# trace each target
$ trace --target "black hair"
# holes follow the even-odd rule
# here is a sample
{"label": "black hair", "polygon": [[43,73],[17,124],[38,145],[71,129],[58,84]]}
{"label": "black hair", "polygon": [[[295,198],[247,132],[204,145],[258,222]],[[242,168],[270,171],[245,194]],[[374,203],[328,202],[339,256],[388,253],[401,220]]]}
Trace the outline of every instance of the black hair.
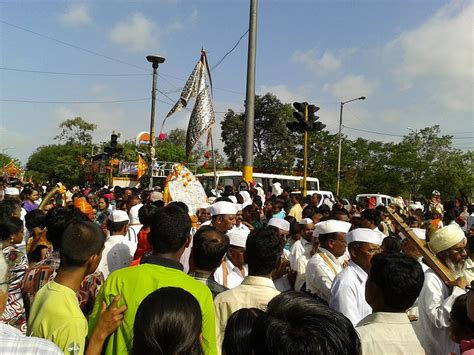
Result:
{"label": "black hair", "polygon": [[46,219],[46,212],[43,211],[38,209],[28,212],[25,216],[25,225],[28,230],[31,230],[36,227],[43,228],[45,227]]}
{"label": "black hair", "polygon": [[381,247],[385,253],[400,253],[401,251],[401,242],[398,238],[388,236],[383,239]]}
{"label": "black hair", "polygon": [[185,245],[186,241],[190,234],[191,226],[191,220],[188,214],[181,208],[174,204],[170,204],[156,212],[150,226],[150,231],[148,238],[152,246],[155,253],[163,253],[176,252]]}
{"label": "black hair", "polygon": [[218,198],[213,202],[215,203],[225,201],[225,202],[229,202],[233,203],[233,201],[228,197],[226,196],[222,196]]}
{"label": "black hair", "polygon": [[324,247],[323,245],[327,243],[328,241],[332,239],[334,240],[336,235],[336,233],[335,232],[331,233],[319,234],[319,241],[321,246]]}
{"label": "black hair", "polygon": [[[455,336],[460,338],[459,340],[469,339],[473,339],[474,335],[474,322],[468,317],[467,310],[467,296],[468,295],[464,294],[459,296],[455,299],[450,312],[451,328]],[[456,334],[461,333],[463,334]]]}
{"label": "black hair", "polygon": [[0,240],[3,241],[8,240],[12,235],[17,233],[23,229],[23,222],[20,218],[12,216],[8,216],[6,217],[1,219],[0,222]]}
{"label": "black hair", "polygon": [[336,216],[341,215],[343,215],[349,217],[349,213],[346,209],[342,208],[343,209],[338,209],[332,210],[331,214],[330,215],[331,219],[337,219]]}
{"label": "black hair", "polygon": [[330,207],[325,204],[322,204],[319,208],[319,213],[324,214],[330,214],[331,210]]}
{"label": "black hair", "polygon": [[201,333],[202,325],[202,313],[198,302],[195,297],[183,289],[175,287],[163,287],[149,294],[141,303],[136,313],[133,329],[133,344],[131,354],[134,355],[153,354],[164,355],[200,355],[201,351],[199,347],[199,337]]}
{"label": "black hair", "polygon": [[424,274],[421,266],[419,262],[410,257],[400,253],[383,253],[375,255],[372,259],[370,271],[368,277],[369,281],[375,283],[382,291],[385,305],[396,311],[404,311],[411,307],[420,294],[424,280]]}
{"label": "black hair", "polygon": [[361,352],[360,339],[350,320],[340,313],[331,309],[316,299],[304,293],[296,291],[288,291],[277,296],[269,302],[266,313],[258,317],[254,324],[251,335],[254,355],[266,355],[277,354],[282,355],[305,354],[332,354],[359,355]]}
{"label": "black hair", "polygon": [[15,211],[22,207],[19,200],[2,200],[4,201],[0,201],[0,218],[8,217],[14,215]]}
{"label": "black hair", "polygon": [[145,226],[149,226],[150,225],[154,215],[158,210],[158,207],[152,204],[147,203],[140,208],[138,212],[138,217],[141,224]]}
{"label": "black hair", "polygon": [[280,199],[276,199],[271,203],[273,207],[280,210],[280,212],[283,208],[284,204]]}
{"label": "black hair", "polygon": [[298,203],[300,203],[302,199],[302,196],[299,194],[292,194],[291,197],[295,199]]}
{"label": "black hair", "polygon": [[223,258],[229,247],[229,238],[212,227],[206,226],[202,226],[193,237],[193,244],[192,249],[193,261],[196,267],[202,270],[209,271],[213,271],[219,267]]}
{"label": "black hair", "polygon": [[375,225],[377,226],[380,224],[381,220],[381,212],[375,209],[365,209],[365,210],[361,212],[361,217],[370,221]]}
{"label": "black hair", "polygon": [[47,229],[46,233],[46,237],[48,241],[52,243],[54,249],[57,250],[60,248],[63,233],[68,225],[72,222],[88,221],[88,217],[84,214],[76,209],[67,209],[63,207],[59,206],[53,208],[47,212],[45,224]]}
{"label": "black hair", "polygon": [[94,223],[86,221],[74,222],[67,227],[62,236],[60,257],[61,259],[60,268],[66,267],[79,267],[84,265],[92,255],[100,255],[104,246],[105,239],[105,235],[100,227]]}
{"label": "black hair", "polygon": [[312,218],[314,214],[316,214],[318,211],[318,209],[313,206],[309,205],[304,208],[303,209],[302,214],[302,218]]}
{"label": "black hair", "polygon": [[189,214],[189,209],[188,205],[187,205],[182,201],[171,201],[169,204],[169,205],[176,206],[180,208],[185,212],[188,214]]}
{"label": "black hair", "polygon": [[225,334],[222,346],[223,353],[226,355],[237,355],[252,354],[252,347],[251,336],[252,328],[257,318],[264,313],[262,310],[255,308],[242,308],[232,314],[228,321],[225,330]]}
{"label": "black hair", "polygon": [[249,234],[246,243],[245,259],[248,265],[249,275],[256,276],[261,276],[270,274],[277,264],[280,259],[283,248],[282,241],[276,228],[268,227],[256,229]]}
{"label": "black hair", "polygon": [[29,186],[31,187],[24,187],[21,193],[24,199],[25,198],[33,193],[33,191],[40,192],[40,190],[36,188]]}
{"label": "black hair", "polygon": [[110,233],[115,233],[119,231],[126,225],[130,222],[128,221],[114,222],[107,218],[106,226]]}

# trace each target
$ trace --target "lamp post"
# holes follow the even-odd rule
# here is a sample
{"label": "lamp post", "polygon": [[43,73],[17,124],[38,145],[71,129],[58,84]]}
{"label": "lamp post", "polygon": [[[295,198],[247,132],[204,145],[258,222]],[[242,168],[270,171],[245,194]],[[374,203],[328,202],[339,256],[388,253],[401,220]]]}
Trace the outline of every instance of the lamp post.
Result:
{"label": "lamp post", "polygon": [[149,144],[149,151],[150,159],[149,166],[150,176],[149,189],[151,190],[153,187],[153,163],[155,155],[154,141],[155,133],[154,125],[155,117],[156,88],[157,74],[157,70],[159,65],[165,61],[164,57],[150,55],[146,57],[148,62],[152,63],[153,73],[152,92],[151,115],[150,125]]}
{"label": "lamp post", "polygon": [[341,161],[342,139],[342,122],[343,106],[348,103],[358,100],[365,100],[366,98],[365,96],[361,96],[361,97],[342,102],[340,104],[340,112],[339,133],[339,141],[338,156],[337,175],[336,196],[340,197],[339,196],[340,188],[340,183]]}

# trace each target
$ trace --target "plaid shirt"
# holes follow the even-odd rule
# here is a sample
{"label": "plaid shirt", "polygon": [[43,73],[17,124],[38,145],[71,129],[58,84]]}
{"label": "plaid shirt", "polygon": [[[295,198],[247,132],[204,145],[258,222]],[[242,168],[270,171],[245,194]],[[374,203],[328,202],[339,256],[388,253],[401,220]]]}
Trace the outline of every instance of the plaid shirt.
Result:
{"label": "plaid shirt", "polygon": [[0,354],[18,354],[41,355],[47,354],[50,355],[62,355],[63,353],[57,346],[48,340],[34,337],[23,336],[22,333],[12,326],[0,323]]}
{"label": "plaid shirt", "polygon": [[[41,287],[54,278],[59,267],[60,263],[59,252],[54,250],[47,258],[31,267],[25,272],[22,288],[23,299],[28,314],[36,294]],[[86,317],[92,310],[95,300],[97,294],[101,285],[104,283],[104,279],[103,274],[99,271],[85,277],[77,294],[80,307]]]}

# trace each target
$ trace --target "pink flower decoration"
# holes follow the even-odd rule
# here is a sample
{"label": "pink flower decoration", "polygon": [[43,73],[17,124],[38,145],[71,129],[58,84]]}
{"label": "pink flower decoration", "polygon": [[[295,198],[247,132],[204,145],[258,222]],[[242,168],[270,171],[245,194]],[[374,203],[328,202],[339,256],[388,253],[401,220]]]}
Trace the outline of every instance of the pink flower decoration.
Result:
{"label": "pink flower decoration", "polygon": [[167,135],[166,134],[161,132],[158,137],[159,140],[162,141],[166,139],[167,137]]}

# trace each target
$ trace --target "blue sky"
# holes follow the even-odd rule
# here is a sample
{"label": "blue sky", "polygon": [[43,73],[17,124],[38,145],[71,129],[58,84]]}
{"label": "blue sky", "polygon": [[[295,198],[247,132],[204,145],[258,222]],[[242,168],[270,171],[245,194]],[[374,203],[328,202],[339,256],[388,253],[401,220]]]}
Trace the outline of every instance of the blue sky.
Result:
{"label": "blue sky", "polygon": [[[344,133],[352,138],[361,137],[386,141],[399,141],[410,127],[415,130],[436,124],[440,125],[444,134],[454,133],[456,146],[462,149],[473,149],[474,139],[460,138],[474,136],[474,59],[473,2],[425,0],[407,1],[382,0],[360,1],[280,1],[260,0],[258,17],[256,90],[259,95],[271,91],[284,102],[307,101],[319,105],[321,119],[332,133],[338,130],[339,102],[365,95],[368,100],[351,103],[344,106]],[[0,100],[59,101],[54,104],[0,101],[0,150],[25,161],[37,146],[51,143],[58,132],[57,125],[64,120],[78,116],[98,125],[93,142],[108,140],[112,129],[120,132],[122,138],[133,138],[138,132],[149,129],[150,100],[105,104],[72,104],[71,101],[92,102],[150,98],[151,67],[144,57],[149,54],[158,54],[167,58],[159,70],[158,88],[175,100],[199,57],[201,46],[207,50],[211,67],[231,48],[248,27],[249,1],[170,0],[166,1],[90,1],[86,2],[70,1],[2,1],[0,8]],[[219,122],[228,108],[242,112],[245,93],[247,42],[246,36],[237,48],[212,72],[214,87],[214,105]],[[94,74],[137,74],[133,76],[73,76],[20,72],[7,69]],[[178,127],[187,128],[189,111],[170,117],[163,131]],[[173,104],[168,97],[158,94],[157,127]],[[58,40],[97,53],[97,55],[62,44]],[[218,124],[214,131],[217,142],[221,131]],[[389,134],[384,135],[359,131],[353,128]],[[41,34],[37,35],[17,27]],[[112,57],[116,62],[100,55]]]}

